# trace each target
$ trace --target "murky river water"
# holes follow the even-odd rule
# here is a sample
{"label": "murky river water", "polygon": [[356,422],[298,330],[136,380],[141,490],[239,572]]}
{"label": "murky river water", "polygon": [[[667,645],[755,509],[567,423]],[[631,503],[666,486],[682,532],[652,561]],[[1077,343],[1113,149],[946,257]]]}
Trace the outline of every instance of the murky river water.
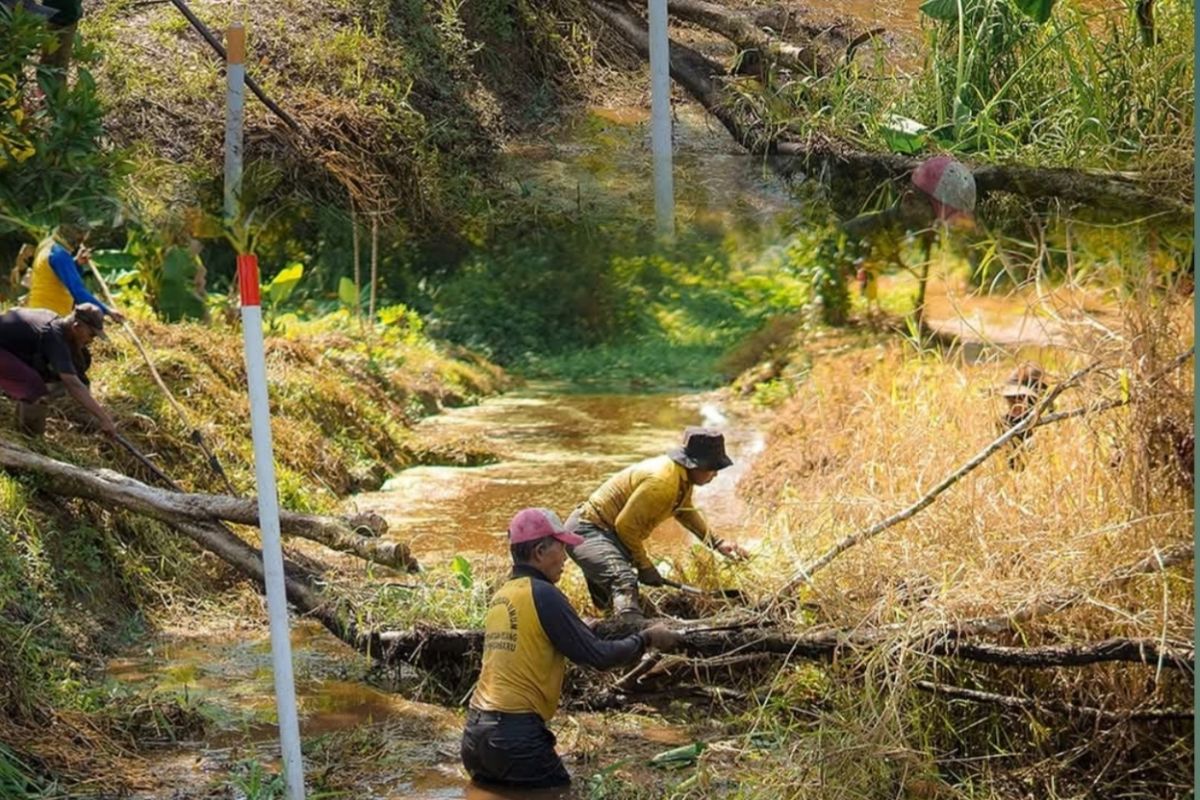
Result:
{"label": "murky river water", "polygon": [[[641,458],[660,454],[676,443],[684,426],[701,423],[722,427],[735,465],[695,493],[696,501],[721,533],[753,546],[756,538],[736,493],[737,480],[763,445],[756,428],[726,414],[717,400],[705,395],[614,395],[566,393],[560,386],[540,385],[425,420],[422,435],[464,437],[501,455],[500,462],[480,467],[414,467],[395,477],[380,491],[355,498],[356,505],[382,513],[425,563],[439,562],[460,553],[506,557],[504,530],[513,512],[526,505],[545,505],[565,514],[611,473]],[[109,674],[114,680],[158,692],[182,693],[230,716],[214,725],[204,741],[168,747],[155,760],[155,773],[178,786],[202,786],[210,775],[248,758],[270,763],[278,758],[272,723],[274,704],[269,642],[264,628],[252,634],[177,631],[160,637],[141,652],[110,663]],[[427,728],[423,769],[380,776],[377,799],[499,797],[468,785],[457,761],[458,715],[445,708],[410,701],[370,685],[369,663],[312,623],[300,623],[292,636],[302,734],[306,741],[323,734],[373,725]],[[692,537],[670,521],[655,533],[651,551],[665,555],[685,547]],[[647,740],[671,742],[673,730],[650,729]]]}
{"label": "murky river water", "polygon": [[[693,395],[603,395],[563,393],[561,387],[541,385],[487,401],[475,407],[453,411],[422,422],[427,434],[435,437],[448,433],[469,439],[501,455],[499,463],[474,468],[417,467],[401,473],[386,484],[382,491],[357,496],[353,501],[360,509],[377,511],[388,519],[395,533],[410,542],[418,559],[433,562],[459,553],[506,555],[504,533],[511,515],[525,506],[547,506],[564,517],[610,474],[642,458],[661,454],[677,443],[685,425],[715,425],[725,431],[728,451],[735,463],[708,486],[697,488],[694,498],[720,533],[752,546],[755,532],[746,529],[745,509],[735,493],[736,483],[755,453],[762,449],[761,433],[727,417],[719,404],[708,397]],[[670,520],[654,536],[656,552],[671,552],[689,543],[692,537]]]}

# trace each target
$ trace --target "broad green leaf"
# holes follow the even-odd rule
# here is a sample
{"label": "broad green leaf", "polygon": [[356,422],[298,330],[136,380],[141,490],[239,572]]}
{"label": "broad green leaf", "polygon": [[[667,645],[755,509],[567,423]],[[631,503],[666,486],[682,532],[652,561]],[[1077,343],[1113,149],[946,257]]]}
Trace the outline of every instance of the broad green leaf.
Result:
{"label": "broad green leaf", "polygon": [[157,291],[156,304],[159,314],[166,320],[172,322],[188,319],[203,319],[205,312],[204,300],[196,293],[196,277],[199,259],[184,247],[174,247],[166,252],[162,269],[162,277]]}
{"label": "broad green leaf", "polygon": [[111,276],[130,271],[137,271],[138,259],[132,254],[123,250],[113,250],[100,250],[92,252],[92,261],[106,280],[111,280]]}
{"label": "broad green leaf", "polygon": [[457,578],[464,589],[470,589],[473,585],[473,577],[471,565],[467,559],[461,555],[456,555],[451,562],[451,571]]}
{"label": "broad green leaf", "polygon": [[919,10],[935,20],[951,22],[958,20],[958,4],[957,0],[927,0],[919,8]]}
{"label": "broad green leaf", "polygon": [[338,292],[339,301],[345,306],[353,308],[359,304],[359,296],[353,281],[346,277],[341,277],[339,281]]}
{"label": "broad green leaf", "polygon": [[304,268],[302,263],[293,263],[275,275],[267,287],[267,295],[273,305],[277,305],[287,300],[303,276]]}
{"label": "broad green leaf", "polygon": [[1024,14],[1032,19],[1039,24],[1043,24],[1050,19],[1055,0],[1015,0],[1015,4]]}
{"label": "broad green leaf", "polygon": [[897,115],[890,115],[885,118],[880,127],[880,132],[888,146],[893,152],[909,154],[919,153],[925,146],[928,136],[928,129],[920,123],[912,119]]}

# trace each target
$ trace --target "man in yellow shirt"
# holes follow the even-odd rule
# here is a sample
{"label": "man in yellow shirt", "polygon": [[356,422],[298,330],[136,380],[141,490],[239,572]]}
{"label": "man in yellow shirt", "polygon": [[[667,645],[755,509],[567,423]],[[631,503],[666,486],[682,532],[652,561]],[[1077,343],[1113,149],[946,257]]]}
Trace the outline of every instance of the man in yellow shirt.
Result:
{"label": "man in yellow shirt", "polygon": [[644,542],[659,524],[672,517],[712,549],[731,559],[743,559],[749,554],[739,545],[716,537],[692,501],[692,488],[710,483],[720,470],[732,465],[732,460],[726,455],[723,434],[710,428],[690,427],[684,431],[683,444],[663,455],[634,464],[611,477],[568,518],[567,527],[582,537],[582,543],[568,547],[568,553],[584,572],[591,597],[597,608],[635,619],[643,617],[638,597],[638,584],[662,585],[662,579],[646,551]]}
{"label": "man in yellow shirt", "polygon": [[568,784],[571,779],[554,748],[556,738],[546,725],[558,708],[565,670],[565,659],[603,670],[636,660],[649,646],[669,650],[678,644],[679,636],[660,624],[617,640],[600,640],[580,619],[562,593],[554,585],[561,577],[566,558],[565,545],[582,543],[582,539],[566,531],[555,512],[542,508],[526,508],[513,517],[508,532],[513,565],[512,577],[494,595],[486,619],[482,670],[471,700],[461,744],[461,757],[468,772],[476,781],[534,789]]}
{"label": "man in yellow shirt", "polygon": [[82,244],[87,229],[85,221],[81,220],[62,224],[38,245],[30,278],[30,292],[24,304],[30,308],[48,309],[63,317],[68,316],[76,305],[91,304],[119,323],[125,318],[114,309],[110,309],[87,289],[82,280],[82,268],[90,263],[90,250]]}

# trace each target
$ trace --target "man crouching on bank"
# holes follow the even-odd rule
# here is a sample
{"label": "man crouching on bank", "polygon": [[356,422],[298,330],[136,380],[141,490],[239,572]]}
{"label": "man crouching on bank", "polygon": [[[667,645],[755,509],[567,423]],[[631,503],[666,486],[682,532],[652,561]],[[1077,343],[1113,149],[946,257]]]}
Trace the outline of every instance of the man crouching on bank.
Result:
{"label": "man crouching on bank", "polygon": [[545,508],[526,508],[511,520],[508,531],[513,567],[511,578],[495,593],[486,617],[482,671],[470,703],[461,748],[462,761],[470,776],[479,782],[533,788],[560,786],[570,783],[570,776],[554,748],[557,739],[546,725],[558,708],[566,659],[602,670],[633,662],[649,647],[667,651],[678,644],[679,636],[660,623],[621,639],[601,640],[584,624],[555,585],[561,577],[566,557],[564,545],[579,545],[582,538],[565,530],[557,514]]}

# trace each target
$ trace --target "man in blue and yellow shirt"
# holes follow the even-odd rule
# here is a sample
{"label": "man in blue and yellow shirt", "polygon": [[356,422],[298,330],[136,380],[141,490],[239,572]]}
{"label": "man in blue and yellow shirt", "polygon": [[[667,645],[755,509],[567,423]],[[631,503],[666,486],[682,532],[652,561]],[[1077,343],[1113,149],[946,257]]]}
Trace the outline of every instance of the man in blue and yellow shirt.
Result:
{"label": "man in blue and yellow shirt", "polygon": [[508,530],[513,566],[512,577],[495,593],[486,617],[482,671],[471,700],[461,746],[463,765],[476,781],[531,788],[558,786],[570,783],[570,777],[554,749],[556,738],[546,725],[558,708],[565,670],[565,659],[601,670],[635,661],[649,646],[667,650],[677,645],[679,636],[660,624],[617,640],[600,640],[580,619],[562,593],[553,585],[560,580],[566,558],[565,545],[583,543],[581,538],[566,531],[557,515],[546,508],[527,508],[515,515]]}
{"label": "man in blue and yellow shirt", "polygon": [[606,480],[568,519],[567,528],[581,535],[581,544],[569,546],[568,553],[584,572],[591,597],[597,608],[635,619],[642,616],[638,594],[639,583],[654,586],[663,583],[646,550],[645,541],[658,525],[672,517],[704,543],[727,558],[741,559],[749,555],[739,544],[717,538],[692,500],[693,487],[709,484],[720,470],[733,464],[725,451],[723,434],[710,428],[690,427],[685,430],[683,443],[664,455],[634,464]]}
{"label": "man in blue and yellow shirt", "polygon": [[91,253],[82,243],[87,223],[72,222],[62,224],[39,244],[30,276],[30,292],[24,304],[30,308],[48,309],[63,317],[68,316],[76,305],[91,304],[119,323],[125,318],[114,309],[110,309],[90,292],[83,283],[81,269],[89,263]]}

